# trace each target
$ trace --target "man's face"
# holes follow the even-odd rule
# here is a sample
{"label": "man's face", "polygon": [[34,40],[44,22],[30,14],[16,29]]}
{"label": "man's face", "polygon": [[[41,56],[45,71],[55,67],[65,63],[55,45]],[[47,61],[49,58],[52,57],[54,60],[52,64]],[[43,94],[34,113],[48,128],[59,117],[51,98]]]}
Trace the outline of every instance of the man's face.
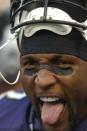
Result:
{"label": "man's face", "polygon": [[21,57],[21,68],[22,80],[24,88],[25,91],[31,100],[38,112],[41,119],[44,130],[45,131],[73,131],[76,126],[87,117],[87,62],[84,61],[74,56],[69,55],[57,54],[30,54]]}

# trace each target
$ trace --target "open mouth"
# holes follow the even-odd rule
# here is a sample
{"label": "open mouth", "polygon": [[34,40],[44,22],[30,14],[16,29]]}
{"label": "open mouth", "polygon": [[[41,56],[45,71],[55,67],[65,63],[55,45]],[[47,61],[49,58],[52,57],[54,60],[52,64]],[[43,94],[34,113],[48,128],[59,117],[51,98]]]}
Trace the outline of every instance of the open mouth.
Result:
{"label": "open mouth", "polygon": [[65,108],[66,102],[64,99],[57,97],[49,96],[51,97],[40,96],[42,97],[38,97],[39,103],[40,103],[41,117],[42,122],[46,124],[53,125],[57,123],[60,119],[62,114],[63,114]]}

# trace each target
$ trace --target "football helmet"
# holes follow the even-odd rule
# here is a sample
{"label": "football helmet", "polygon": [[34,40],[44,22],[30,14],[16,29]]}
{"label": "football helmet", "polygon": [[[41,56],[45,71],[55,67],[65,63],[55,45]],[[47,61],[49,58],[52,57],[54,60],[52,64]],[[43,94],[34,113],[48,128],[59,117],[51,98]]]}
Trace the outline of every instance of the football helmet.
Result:
{"label": "football helmet", "polygon": [[[33,34],[39,30],[46,29],[54,32],[61,35],[65,35],[70,33],[73,27],[80,31],[86,40],[87,40],[87,13],[86,4],[86,0],[82,1],[74,0],[11,0],[11,16],[10,14],[11,22],[11,32],[13,33],[17,33],[14,35],[18,36],[22,33],[18,33],[22,31],[19,30],[23,29],[24,31],[25,36],[29,37],[33,35]],[[20,41],[21,37],[20,36],[18,41],[19,47],[20,45]]]}
{"label": "football helmet", "polygon": [[[13,32],[17,29],[22,27],[23,26],[31,24],[44,23],[53,23],[64,24],[73,26],[85,29],[87,29],[87,25],[83,23],[86,21],[87,15],[87,9],[83,6],[82,6],[81,2],[77,2],[74,0],[11,0],[11,18],[12,30]],[[62,19],[60,18],[61,16],[61,14],[59,18],[56,18],[58,14],[58,16],[62,13],[57,10],[58,9],[60,9],[64,11],[70,16],[71,16],[72,20]],[[55,17],[53,17],[53,16],[54,11],[57,14],[54,14]],[[84,4],[85,6],[85,2],[84,0]],[[50,16],[49,13],[51,11]],[[35,16],[38,15],[38,17]],[[51,16],[51,12],[52,14]]]}

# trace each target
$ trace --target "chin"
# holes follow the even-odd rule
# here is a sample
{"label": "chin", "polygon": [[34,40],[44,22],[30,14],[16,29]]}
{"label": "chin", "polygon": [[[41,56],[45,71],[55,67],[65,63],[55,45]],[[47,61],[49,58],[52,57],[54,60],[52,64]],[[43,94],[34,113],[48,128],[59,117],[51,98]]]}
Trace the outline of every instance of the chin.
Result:
{"label": "chin", "polygon": [[72,122],[68,122],[62,125],[57,124],[59,125],[55,124],[57,125],[49,125],[42,123],[43,127],[43,131],[74,131],[75,129],[75,127],[73,123]]}

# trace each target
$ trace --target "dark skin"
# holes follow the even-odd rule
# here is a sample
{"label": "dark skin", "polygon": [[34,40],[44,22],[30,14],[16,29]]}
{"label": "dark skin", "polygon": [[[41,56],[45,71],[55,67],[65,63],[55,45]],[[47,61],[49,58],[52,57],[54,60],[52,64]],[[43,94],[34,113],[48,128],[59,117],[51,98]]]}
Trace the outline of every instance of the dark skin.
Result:
{"label": "dark skin", "polygon": [[[61,54],[30,54],[21,57],[21,69],[22,81],[24,89],[27,94],[32,101],[41,119],[44,130],[45,131],[73,131],[81,122],[87,118],[87,62],[84,61],[74,56]],[[41,116],[41,110],[42,106],[40,101],[37,98],[42,96],[49,97],[58,97],[63,99],[65,103],[63,112],[58,121],[53,125],[47,125],[49,124],[43,122]],[[50,70],[42,68],[34,71],[35,72],[31,73],[29,72],[37,67],[39,68],[39,65],[43,64],[46,64],[52,67],[52,66],[56,66],[56,67],[61,70],[58,70],[57,73],[53,72]]]}

